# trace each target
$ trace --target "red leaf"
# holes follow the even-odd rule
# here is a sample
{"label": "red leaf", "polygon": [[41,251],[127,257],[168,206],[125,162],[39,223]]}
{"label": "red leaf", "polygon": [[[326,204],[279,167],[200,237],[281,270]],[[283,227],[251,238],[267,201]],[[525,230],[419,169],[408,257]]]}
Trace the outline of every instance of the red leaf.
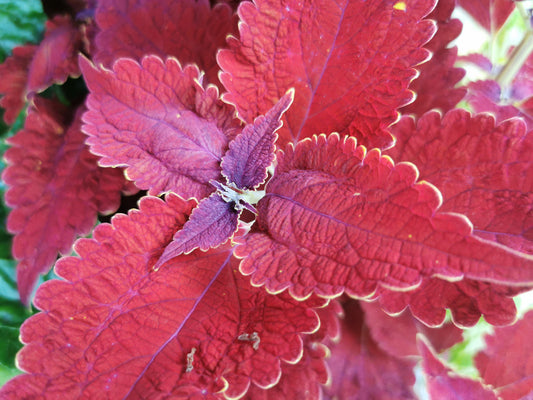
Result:
{"label": "red leaf", "polygon": [[[468,93],[466,99],[476,112],[489,112],[494,115],[498,123],[510,118],[517,117],[523,118],[527,125],[529,130],[533,129],[533,113],[531,113],[531,109],[528,105],[528,101],[532,100],[533,96],[525,100],[523,97],[515,98],[513,93],[521,94],[511,89],[511,98],[507,98],[507,94],[503,94],[498,82],[491,80],[470,82],[468,85]],[[513,84],[513,89],[520,86],[520,84]],[[521,85],[524,86],[522,81]]]}
{"label": "red leaf", "polygon": [[392,138],[385,128],[397,118],[397,108],[409,103],[414,96],[406,88],[416,73],[413,67],[428,58],[428,51],[420,47],[431,38],[435,28],[431,22],[420,20],[431,10],[434,0],[406,1],[406,10],[397,9],[393,0],[351,1],[344,0],[334,4],[328,1],[316,0],[310,4],[297,1],[258,0],[255,4],[243,1],[238,12],[242,22],[239,27],[241,40],[233,38],[228,41],[230,50],[221,50],[217,59],[223,71],[220,78],[228,92],[224,98],[235,105],[241,118],[250,124],[256,116],[263,114],[291,87],[295,88],[295,102],[284,118],[284,125],[278,133],[280,146],[323,132],[339,132],[357,136],[365,145],[390,146]]}
{"label": "red leaf", "polygon": [[381,350],[377,344],[372,338],[364,320],[363,314],[357,302],[351,301],[345,306],[346,318],[342,324],[342,340],[337,344],[331,346],[331,356],[328,361],[332,377],[331,385],[324,389],[324,400],[344,400],[377,399],[384,400],[415,399],[412,389],[415,379],[413,371],[414,359],[392,357]]}
{"label": "red leaf", "polygon": [[322,384],[328,383],[328,370],[324,360],[329,354],[328,348],[318,343],[309,343],[305,346],[302,359],[296,364],[283,364],[281,379],[277,385],[267,390],[262,389],[256,386],[251,386],[243,400],[274,400],[291,399],[314,400],[322,399]]}
{"label": "red leaf", "polygon": [[238,189],[254,189],[263,183],[267,177],[267,168],[271,165],[274,160],[275,143],[277,138],[276,132],[282,125],[280,120],[282,115],[289,107],[293,100],[295,91],[291,90],[282,97],[278,103],[263,116],[256,117],[253,124],[247,125],[239,135],[230,143],[228,151],[222,160],[222,173],[227,179],[228,184],[234,183]]}
{"label": "red leaf", "polygon": [[238,225],[238,219],[240,212],[236,211],[235,204],[226,202],[217,192],[201,201],[193,212],[184,227],[175,234],[174,239],[165,249],[164,253],[154,266],[154,270],[158,270],[165,263],[183,253],[188,253],[197,248],[205,251],[212,247],[216,247],[225,242],[232,236],[237,229]]}
{"label": "red leaf", "polygon": [[436,278],[425,279],[420,287],[410,292],[395,292],[387,290],[381,290],[379,300],[382,307],[388,312],[394,314],[400,312],[409,306],[414,316],[430,326],[440,326],[444,321],[447,308],[451,310],[453,322],[460,327],[473,327],[483,314],[486,321],[493,325],[508,325],[514,322],[516,318],[516,308],[512,297],[529,289],[528,287],[512,287],[466,279],[459,282],[449,282]]}
{"label": "red leaf", "polygon": [[173,396],[177,398],[219,398],[220,389],[226,397],[238,397],[244,393],[251,381],[265,388],[276,383],[280,375],[280,361],[297,362],[302,354],[301,332],[312,332],[318,328],[317,316],[306,304],[297,302],[286,296],[272,296],[253,286],[235,269],[236,263],[229,246],[180,256],[155,273],[151,268],[176,231],[182,227],[193,205],[169,194],[166,202],[152,197],[142,198],[138,210],[112,218],[113,225],[103,224],[96,228],[93,239],[80,239],[74,247],[80,257],[67,257],[57,262],[56,273],[67,281],[50,280],[39,288],[35,302],[36,306],[45,311],[29,319],[21,328],[21,339],[26,345],[18,356],[18,365],[28,373],[3,386],[0,397],[8,399],[17,398],[19,391],[32,389],[33,395],[54,397],[59,392],[63,398],[111,398]]}
{"label": "red leaf", "polygon": [[220,161],[228,146],[228,142],[234,137],[241,123],[234,118],[233,108],[219,101],[217,88],[213,86],[204,88],[198,69],[194,66],[181,67],[178,61],[172,58],[163,61],[156,56],[147,56],[138,63],[129,59],[120,59],[113,66],[113,70],[97,68],[81,57],[81,68],[91,93],[87,100],[89,110],[84,116],[84,131],[90,136],[87,141],[93,153],[102,156],[99,163],[104,166],[127,166],[126,173],[141,189],[148,189],[150,194],[160,194],[164,192],[173,191],[184,197],[201,199],[209,195],[214,189],[208,181],[220,179]]}
{"label": "red leaf", "polygon": [[428,337],[437,348],[439,352],[444,350],[462,341],[462,330],[451,324],[447,324],[439,328],[429,328],[414,318],[410,312],[406,310],[399,315],[393,317],[388,315],[381,309],[377,303],[361,302],[360,305],[364,312],[365,316],[365,321],[370,330],[373,338],[380,348],[395,357],[412,356],[419,354],[416,343],[416,334],[421,333]]}
{"label": "red leaf", "polygon": [[394,128],[393,132],[398,138],[398,145],[387,152],[397,161],[410,161],[416,164],[420,170],[420,179],[426,180],[436,185],[442,192],[444,201],[440,210],[462,213],[472,221],[475,234],[488,239],[494,240],[518,250],[533,254],[533,160],[531,156],[533,152],[533,133],[527,133],[523,122],[517,119],[506,121],[496,126],[493,117],[486,115],[477,115],[473,117],[466,111],[458,109],[450,112],[444,117],[435,112],[424,115],[417,124],[410,118],[403,118]]}
{"label": "red leaf", "polygon": [[0,66],[0,76],[3,76],[0,80],[0,92],[3,96],[0,100],[0,106],[5,109],[4,117],[4,121],[9,125],[13,124],[24,106],[26,99],[26,87],[28,75],[28,69],[37,47],[32,45],[14,47],[12,56],[8,57]]}
{"label": "red leaf", "polygon": [[432,400],[469,399],[497,400],[497,397],[493,390],[482,385],[481,382],[467,378],[460,377],[442,363],[436,356],[430,346],[422,336],[418,336],[418,346],[423,358],[423,366],[426,377],[428,391]]}
{"label": "red leaf", "polygon": [[218,4],[212,8],[207,0],[187,0],[181,1],[165,0],[161,1],[141,0],[126,1],[120,0],[101,1],[96,11],[96,21],[100,30],[96,37],[97,51],[95,55],[95,62],[110,67],[117,59],[127,57],[139,60],[145,55],[152,54],[160,57],[175,56],[182,64],[195,63],[204,71],[208,82],[220,85],[217,75],[219,70],[215,57],[217,49],[225,47],[227,34],[237,34],[237,17],[226,4]]}
{"label": "red leaf", "polygon": [[496,392],[505,400],[511,400],[520,399],[532,393],[533,387],[533,343],[530,338],[533,331],[533,311],[529,311],[521,320],[512,326],[501,328],[496,328],[494,334],[485,338],[488,347],[475,357],[475,362],[484,381],[496,388]]}
{"label": "red leaf", "polygon": [[462,7],[486,29],[490,32],[497,32],[505,22],[515,7],[513,0],[458,0],[459,5]]}
{"label": "red leaf", "polygon": [[68,16],[56,16],[54,19],[47,22],[45,37],[38,47],[29,67],[27,87],[27,92],[40,92],[55,83],[62,83],[70,76],[80,76],[78,64],[78,54],[82,46],[81,35],[79,29]]}
{"label": "red leaf", "polygon": [[421,72],[419,77],[412,82],[409,88],[415,92],[417,96],[414,102],[404,107],[400,111],[407,114],[409,113],[421,116],[424,112],[437,108],[444,112],[454,108],[457,104],[466,94],[466,88],[455,88],[456,84],[464,77],[465,71],[460,68],[453,68],[457,58],[457,47],[450,48],[449,44],[461,33],[462,23],[457,19],[451,19],[451,15],[455,7],[455,0],[439,0],[433,12],[426,17],[436,20],[438,29],[436,34],[424,47],[432,51],[432,58],[416,68]]}
{"label": "red leaf", "polygon": [[29,109],[24,128],[7,141],[13,146],[4,153],[8,166],[1,177],[9,187],[6,193],[6,203],[14,209],[9,215],[7,229],[16,235],[13,244],[13,257],[19,261],[17,269],[17,278],[21,300],[27,304],[39,274],[47,272],[59,253],[69,253],[76,236],[88,233],[96,221],[97,212],[110,213],[118,208],[120,201],[120,193],[125,184],[121,169],[103,169],[97,166],[97,159],[84,144],[85,136],[81,131],[81,108],[75,115],[71,125],[67,121],[70,112],[58,103],[37,98],[35,106]]}
{"label": "red leaf", "polygon": [[13,55],[7,58],[0,66],[0,94],[4,94],[0,102],[0,106],[6,109],[4,119],[7,124],[13,124],[25,104],[27,95],[43,90],[55,83],[63,83],[70,76],[78,76],[80,73],[77,62],[78,53],[82,44],[80,31],[68,16],[57,16],[53,20],[47,21],[45,37],[38,46],[28,45],[13,48]]}
{"label": "red leaf", "polygon": [[395,164],[375,148],[367,153],[363,146],[356,147],[354,138],[341,139],[335,133],[327,138],[323,135],[298,143],[295,148],[288,146],[286,153],[279,152],[277,171],[267,186],[266,195],[258,205],[258,232],[248,235],[235,253],[243,259],[240,268],[245,275],[252,275],[252,284],[265,285],[269,291],[280,292],[287,288],[295,298],[305,298],[312,292],[329,298],[345,291],[352,297],[370,297],[378,287],[406,290],[417,288],[424,277],[440,276],[452,280],[466,278],[520,285],[532,284],[533,257],[520,253],[473,236],[471,223],[462,215],[437,212],[441,202],[440,193],[430,184],[416,181],[418,173],[413,164],[403,163]]}

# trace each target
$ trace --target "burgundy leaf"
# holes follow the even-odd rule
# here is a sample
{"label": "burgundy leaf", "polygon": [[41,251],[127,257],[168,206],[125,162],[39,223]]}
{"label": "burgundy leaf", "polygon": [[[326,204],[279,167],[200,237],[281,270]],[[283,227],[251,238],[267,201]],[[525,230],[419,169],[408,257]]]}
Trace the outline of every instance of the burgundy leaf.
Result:
{"label": "burgundy leaf", "polygon": [[49,281],[38,289],[35,305],[44,312],[31,317],[21,328],[21,338],[26,345],[18,356],[18,365],[27,373],[14,379],[1,389],[0,398],[18,399],[20,393],[31,392],[33,396],[55,397],[60,392],[62,399],[86,398],[169,397],[194,399],[223,397],[238,397],[244,393],[251,382],[262,387],[273,386],[280,378],[281,360],[294,363],[301,359],[303,347],[300,333],[310,333],[318,328],[318,319],[308,305],[285,296],[273,296],[251,285],[235,268],[239,260],[233,259],[230,246],[180,256],[155,273],[152,267],[176,231],[183,226],[193,205],[174,195],[168,195],[166,201],[150,197],[142,198],[138,210],[113,217],[112,224],[102,224],[96,228],[93,239],[80,239],[74,247],[80,257],[66,257],[57,262],[56,273],[66,281],[57,280]]}
{"label": "burgundy leaf", "polygon": [[4,153],[8,166],[1,177],[9,187],[6,193],[6,203],[14,210],[10,213],[7,223],[8,230],[15,235],[12,249],[14,258],[19,261],[17,268],[17,279],[21,300],[27,304],[39,275],[48,271],[60,251],[64,254],[69,252],[76,236],[88,233],[95,223],[97,213],[111,213],[119,207],[120,193],[125,184],[122,169],[103,169],[97,166],[97,158],[89,152],[84,143],[86,137],[81,131],[81,109],[75,114],[73,122],[69,125],[68,117],[71,112],[57,102],[37,98],[35,105],[29,109],[24,128],[7,141],[13,146]]}
{"label": "burgundy leaf", "polygon": [[328,348],[318,343],[306,343],[302,359],[296,364],[283,364],[282,369],[282,375],[280,381],[273,387],[266,390],[260,388],[252,385],[243,400],[276,400],[289,399],[318,400],[322,399],[322,384],[327,384],[329,376],[326,364],[325,359],[329,354]]}
{"label": "burgundy leaf", "polygon": [[96,12],[96,21],[100,30],[96,37],[97,50],[95,56],[95,62],[110,67],[117,59],[127,57],[139,60],[145,55],[152,54],[160,57],[175,56],[182,64],[195,63],[204,71],[208,82],[219,85],[218,74],[219,70],[215,57],[217,49],[225,47],[227,34],[237,34],[237,17],[226,4],[218,4],[212,8],[207,0],[184,0],[180,1],[168,0],[153,1],[149,0],[108,0],[100,2]]}
{"label": "burgundy leaf", "polygon": [[345,306],[346,317],[342,324],[342,340],[337,344],[331,346],[331,357],[327,360],[331,371],[331,384],[324,389],[324,400],[351,400],[374,399],[386,400],[415,399],[412,387],[416,379],[413,372],[414,360],[409,358],[399,358],[393,357],[382,351],[378,345],[373,339],[365,323],[363,314],[357,302],[349,301]]}
{"label": "burgundy leaf", "polygon": [[381,155],[377,148],[366,153],[366,147],[357,146],[354,138],[340,139],[339,135],[333,134],[328,137],[321,135],[287,147],[285,154],[280,151],[275,176],[269,181],[265,197],[258,203],[258,231],[246,237],[236,251],[237,256],[243,258],[240,268],[245,275],[252,275],[253,285],[265,285],[270,292],[279,292],[289,288],[290,293],[297,298],[305,298],[313,292],[321,296],[334,297],[345,291],[352,297],[369,297],[380,287],[391,289],[409,290],[417,287],[424,277],[440,276],[452,281],[466,278],[517,285],[531,285],[533,281],[533,257],[473,236],[471,223],[463,215],[437,212],[441,202],[441,195],[435,187],[425,182],[417,182],[418,170],[410,163],[394,164],[389,157]]}
{"label": "burgundy leaf", "polygon": [[240,40],[231,37],[228,42],[229,50],[221,50],[217,59],[223,71],[220,78],[228,92],[224,98],[235,105],[241,118],[249,124],[258,116],[267,112],[290,87],[295,88],[295,102],[284,117],[284,124],[278,133],[280,146],[323,132],[339,132],[357,136],[365,144],[389,147],[393,139],[385,128],[397,118],[397,109],[411,101],[414,96],[406,88],[416,74],[414,67],[428,57],[429,52],[421,47],[434,34],[434,25],[429,21],[422,19],[434,5],[434,0],[405,0],[405,8],[397,7],[394,0],[350,1],[344,0],[337,3],[321,0],[304,3],[299,1],[259,0],[254,3],[244,1],[237,10],[242,22],[239,26]]}
{"label": "burgundy leaf", "polygon": [[213,193],[210,197],[206,198],[200,202],[198,206],[192,213],[189,219],[182,229],[175,234],[174,239],[165,249],[163,254],[154,267],[157,270],[168,261],[177,256],[183,253],[188,253],[197,248],[205,251],[212,247],[216,247],[230,238],[237,229],[238,223],[238,219],[240,212],[236,211],[235,204],[226,202],[218,193]]}
{"label": "burgundy leaf", "polygon": [[82,46],[81,35],[79,29],[69,16],[56,16],[54,19],[47,22],[45,36],[43,40],[39,45],[29,67],[27,87],[27,92],[40,92],[55,83],[62,83],[70,76],[80,76],[80,71],[78,65],[78,54]]}
{"label": "burgundy leaf", "polygon": [[91,92],[87,100],[89,110],[84,116],[84,131],[90,136],[87,140],[92,152],[101,156],[100,164],[104,166],[127,166],[126,173],[141,189],[148,189],[150,194],[160,194],[164,192],[173,191],[186,198],[194,197],[199,200],[209,195],[214,190],[208,181],[220,178],[220,161],[241,123],[234,118],[233,108],[219,101],[217,88],[213,86],[204,88],[198,69],[194,66],[181,67],[178,61],[172,58],[163,61],[156,56],[147,56],[138,63],[129,59],[119,59],[113,66],[113,70],[95,67],[83,57],[80,62],[84,77]]}
{"label": "burgundy leaf", "polygon": [[500,242],[515,249],[533,254],[533,158],[533,133],[527,133],[524,123],[516,118],[496,125],[493,117],[488,115],[472,115],[466,111],[458,109],[450,112],[444,117],[435,112],[424,115],[417,124],[410,118],[404,117],[392,130],[398,139],[398,145],[387,152],[397,161],[410,161],[416,164],[420,170],[420,179],[426,180],[434,184],[441,190],[443,197],[442,211],[451,211],[464,214],[473,222],[475,235]]}
{"label": "burgundy leaf", "polygon": [[344,316],[344,312],[341,303],[335,299],[331,299],[327,305],[327,306],[316,308],[315,311],[318,315],[321,323],[318,331],[310,335],[309,342],[335,343],[339,341],[340,337],[340,321]]}
{"label": "burgundy leaf", "polygon": [[281,98],[276,105],[263,116],[257,117],[252,124],[247,125],[240,134],[230,143],[228,151],[222,160],[222,174],[227,178],[227,182],[235,184],[238,189],[254,189],[264,182],[267,176],[267,168],[271,165],[274,160],[275,143],[277,138],[276,131],[282,126],[281,117],[284,112],[288,109],[293,100],[295,91],[291,90]]}
{"label": "burgundy leaf", "polygon": [[[474,81],[468,84],[468,93],[466,99],[476,112],[489,112],[495,116],[498,123],[513,117],[519,117],[523,118],[527,125],[529,130],[533,130],[533,114],[527,102],[533,100],[533,95],[528,99],[511,97],[507,99],[507,94],[502,92],[499,84],[495,80]],[[512,85],[515,87],[520,87],[520,85]],[[511,95],[515,91],[511,89]]]}
{"label": "burgundy leaf", "polygon": [[361,302],[361,307],[364,311],[365,317],[365,322],[369,328],[373,338],[380,348],[395,357],[412,356],[419,354],[416,342],[416,335],[420,333],[424,334],[440,352],[462,341],[462,330],[456,327],[452,324],[447,324],[439,328],[430,328],[415,319],[407,309],[402,313],[393,317],[388,315],[381,309],[377,303]]}
{"label": "burgundy leaf", "polygon": [[430,346],[421,335],[418,338],[418,346],[423,359],[423,367],[427,384],[428,391],[432,400],[469,399],[498,400],[494,391],[487,387],[483,386],[482,382],[459,376],[442,363],[436,356]]}
{"label": "burgundy leaf", "polygon": [[532,393],[533,387],[533,343],[530,338],[533,331],[533,311],[529,311],[522,319],[512,326],[500,328],[496,328],[494,334],[485,338],[488,347],[475,357],[475,362],[484,381],[496,388],[498,395],[505,400],[515,400],[523,398]]}
{"label": "burgundy leaf", "polygon": [[2,79],[0,83],[0,94],[4,95],[0,102],[0,106],[6,109],[4,119],[7,124],[13,124],[24,105],[29,94],[42,91],[53,84],[65,82],[69,76],[79,76],[80,72],[77,61],[78,53],[82,45],[79,29],[68,16],[58,16],[47,22],[45,36],[41,43],[37,46],[31,45],[20,46],[13,49],[13,55],[7,58],[4,63],[0,65],[0,75]]}
{"label": "burgundy leaf", "polygon": [[462,7],[486,29],[490,32],[497,32],[505,22],[514,9],[515,5],[513,0],[458,0],[458,4]]}
{"label": "burgundy leaf", "polygon": [[416,68],[421,72],[419,77],[412,82],[409,88],[415,92],[417,96],[414,102],[399,110],[403,113],[410,113],[420,117],[424,112],[437,108],[444,112],[454,108],[466,93],[466,88],[455,88],[456,84],[466,75],[463,69],[454,67],[457,57],[457,47],[450,48],[449,44],[461,33],[462,23],[457,19],[451,19],[451,15],[455,7],[455,0],[439,0],[435,9],[426,17],[436,20],[438,29],[437,33],[424,47],[432,51],[432,58]]}
{"label": "burgundy leaf", "polygon": [[3,76],[0,80],[0,92],[3,96],[0,100],[0,106],[5,109],[4,116],[4,121],[9,125],[13,124],[24,106],[26,99],[26,88],[28,76],[28,69],[37,47],[32,44],[13,48],[13,54],[4,61],[0,66],[0,76]]}
{"label": "burgundy leaf", "polygon": [[529,287],[512,287],[468,279],[457,282],[449,282],[436,278],[426,278],[416,290],[409,292],[398,292],[387,290],[379,290],[379,301],[381,305],[388,313],[395,314],[402,311],[408,306],[415,317],[430,326],[440,326],[444,321],[447,309],[451,310],[453,322],[460,327],[473,327],[482,315],[489,324],[500,326],[512,324],[516,318],[516,307],[512,297],[529,289]]}

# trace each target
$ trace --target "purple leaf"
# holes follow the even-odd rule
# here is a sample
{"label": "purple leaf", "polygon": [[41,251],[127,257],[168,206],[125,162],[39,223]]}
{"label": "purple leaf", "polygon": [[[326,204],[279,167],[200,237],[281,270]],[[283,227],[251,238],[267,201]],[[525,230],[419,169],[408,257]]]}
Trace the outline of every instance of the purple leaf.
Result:
{"label": "purple leaf", "polygon": [[229,183],[234,183],[239,189],[252,189],[263,183],[267,176],[267,168],[274,161],[275,142],[278,136],[275,132],[282,126],[281,117],[284,112],[289,108],[294,98],[294,89],[290,89],[264,116],[257,117],[252,124],[247,125],[236,139],[230,143],[229,149],[222,160],[222,173],[227,179]]}
{"label": "purple leaf", "polygon": [[201,201],[198,206],[192,213],[189,220],[185,224],[183,228],[175,234],[174,239],[166,248],[163,254],[153,268],[156,271],[164,264],[168,261],[183,253],[188,253],[197,248],[204,250],[217,246],[225,242],[237,229],[239,212],[237,211],[234,202],[226,202],[218,193],[214,193],[209,197]]}

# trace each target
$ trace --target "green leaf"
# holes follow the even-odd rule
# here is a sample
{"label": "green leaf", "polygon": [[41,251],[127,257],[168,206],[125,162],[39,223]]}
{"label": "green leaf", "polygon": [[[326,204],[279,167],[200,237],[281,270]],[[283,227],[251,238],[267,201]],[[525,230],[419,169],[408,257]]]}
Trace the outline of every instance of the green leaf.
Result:
{"label": "green leaf", "polygon": [[32,310],[23,306],[20,302],[16,284],[16,272],[15,270],[16,262],[12,260],[8,260],[0,259],[0,336],[2,339],[2,346],[0,346],[0,379],[0,384],[18,373],[14,362],[16,353],[22,346],[19,340],[19,329],[21,324],[32,314]]}
{"label": "green leaf", "polygon": [[30,43],[35,43],[39,41],[44,30],[44,24],[46,17],[43,12],[42,5],[39,0],[0,0],[0,62],[2,62],[11,52],[14,47],[21,44]]}

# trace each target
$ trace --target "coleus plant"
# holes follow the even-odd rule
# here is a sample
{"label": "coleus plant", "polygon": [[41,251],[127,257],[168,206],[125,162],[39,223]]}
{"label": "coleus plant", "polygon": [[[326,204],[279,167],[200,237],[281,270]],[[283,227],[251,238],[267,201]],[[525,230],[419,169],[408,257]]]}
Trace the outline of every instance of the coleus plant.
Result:
{"label": "coleus plant", "polygon": [[[525,398],[532,389],[530,351],[509,359],[516,373],[500,376],[501,364],[490,360],[517,348],[500,344],[515,336],[523,341],[533,315],[511,327],[498,329],[485,352],[476,359],[482,378],[457,377],[436,355],[461,340],[461,327],[473,326],[481,316],[494,325],[509,325],[517,318],[512,297],[533,287],[533,138],[522,119],[513,118],[497,123],[492,116],[454,108],[467,91],[455,86],[465,72],[453,66],[458,53],[448,45],[460,32],[460,23],[450,18],[454,0],[355,0],[264,1],[211,4],[204,1],[107,0],[66,2],[58,10],[43,2],[51,17],[41,44],[18,47],[0,68],[5,78],[0,85],[6,122],[12,123],[26,100],[30,100],[24,128],[11,138],[3,180],[10,186],[5,201],[13,208],[7,226],[15,235],[13,249],[21,298],[27,305],[38,277],[54,264],[58,278],[43,283],[32,301],[40,311],[21,326],[22,349],[16,359],[24,373],[0,388],[0,399],[68,398],[313,399],[415,398],[413,365],[421,358],[428,393],[435,398],[457,395],[467,398]],[[89,93],[66,104],[38,95],[43,89],[81,74]],[[93,228],[97,213],[115,213],[122,193],[140,192],[138,207]],[[525,70],[520,81],[533,81]]]}

